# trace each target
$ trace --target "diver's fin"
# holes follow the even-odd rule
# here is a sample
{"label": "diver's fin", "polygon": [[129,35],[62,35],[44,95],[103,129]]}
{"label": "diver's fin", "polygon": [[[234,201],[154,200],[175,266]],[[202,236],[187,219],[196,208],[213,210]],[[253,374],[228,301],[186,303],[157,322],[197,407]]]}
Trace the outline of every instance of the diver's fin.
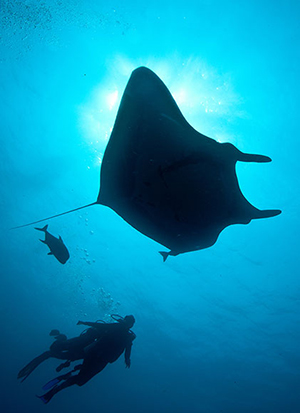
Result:
{"label": "diver's fin", "polygon": [[36,395],[36,397],[43,401],[44,404],[46,404],[51,400],[47,398],[46,395],[40,395],[42,396]]}
{"label": "diver's fin", "polygon": [[60,381],[65,380],[67,380],[71,375],[73,371],[71,371],[63,375],[57,377],[51,380],[42,387],[44,391],[45,390],[48,390],[52,388],[57,385]]}
{"label": "diver's fin", "polygon": [[43,228],[39,228],[35,227],[35,229],[41,231],[46,232],[48,227],[48,224],[46,224]]}
{"label": "diver's fin", "polygon": [[67,214],[74,212],[78,210],[86,208],[90,206],[98,204],[97,200],[96,202],[91,203],[74,209],[61,213],[45,218],[26,224],[10,228],[11,230],[29,226],[35,224],[61,216]]}
{"label": "diver's fin", "polygon": [[60,382],[60,379],[58,378],[56,378],[51,380],[43,386],[43,390],[48,390],[50,389]]}
{"label": "diver's fin", "polygon": [[22,382],[29,376],[38,365],[52,356],[52,353],[49,351],[47,351],[35,358],[22,369],[19,371],[18,375],[18,379],[23,378],[21,381]]}
{"label": "diver's fin", "polygon": [[164,251],[160,251],[158,252],[162,255],[163,259],[163,262],[165,262],[169,255],[169,252]]}

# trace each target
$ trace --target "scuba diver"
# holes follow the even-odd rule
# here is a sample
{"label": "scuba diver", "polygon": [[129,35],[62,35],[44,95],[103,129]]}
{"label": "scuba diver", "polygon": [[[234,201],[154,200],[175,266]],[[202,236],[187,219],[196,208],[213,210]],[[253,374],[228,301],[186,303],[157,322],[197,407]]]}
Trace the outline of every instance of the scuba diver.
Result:
{"label": "scuba diver", "polygon": [[90,327],[82,332],[78,337],[67,339],[66,334],[60,334],[59,330],[52,330],[49,335],[55,337],[55,340],[48,351],[46,351],[37,357],[35,358],[22,369],[18,372],[18,379],[22,378],[22,382],[44,361],[50,358],[55,358],[63,360],[68,360],[57,367],[56,371],[58,372],[65,367],[69,367],[71,361],[82,359],[84,356],[84,348],[102,336],[105,331],[106,323],[100,322],[86,322],[78,321],[76,325],[86,325]]}
{"label": "scuba diver", "polygon": [[[80,334],[80,336],[74,338],[68,339],[66,335],[62,334],[57,330],[53,330],[50,332],[50,336],[54,336],[55,340],[48,351],[46,351],[37,357],[35,358],[22,369],[18,372],[18,379],[22,378],[22,382],[44,361],[50,358],[55,358],[67,361],[57,366],[56,371],[59,372],[64,368],[69,366],[72,361],[83,359],[85,356],[85,348],[101,338],[102,336],[106,334],[107,330],[111,324],[115,325],[117,323],[106,323],[102,321],[92,322],[77,321],[77,325],[85,325],[89,327]],[[115,320],[120,322],[124,319],[117,315],[110,316]]]}
{"label": "scuba diver", "polygon": [[[132,315],[128,315],[123,318],[121,317],[117,319],[118,323],[109,323],[105,324],[105,333],[98,339],[84,348],[84,355],[82,364],[75,366],[73,370],[50,381],[43,386],[43,390],[50,390],[43,395],[38,397],[46,404],[50,401],[53,396],[60,391],[75,384],[81,386],[88,382],[92,378],[104,369],[108,363],[114,363],[121,355],[124,352],[126,367],[129,368],[131,364],[131,359],[130,361],[132,343],[136,336],[130,329],[134,326],[135,320]],[[90,325],[93,323],[84,323]]]}

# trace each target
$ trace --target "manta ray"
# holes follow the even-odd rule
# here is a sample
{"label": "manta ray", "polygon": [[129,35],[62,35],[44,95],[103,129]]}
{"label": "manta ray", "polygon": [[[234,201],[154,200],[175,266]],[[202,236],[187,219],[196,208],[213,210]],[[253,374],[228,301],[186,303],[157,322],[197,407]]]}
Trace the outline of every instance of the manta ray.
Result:
{"label": "manta ray", "polygon": [[[96,202],[53,216],[48,219],[96,204],[107,206],[113,210],[136,230],[166,247],[170,251],[160,251],[165,262],[166,257],[207,248],[215,244],[220,234],[226,227],[236,224],[247,224],[253,219],[273,217],[281,213],[281,210],[259,210],[248,202],[241,192],[236,173],[236,165],[237,161],[262,163],[272,161],[268,156],[243,153],[230,143],[220,143],[198,132],[187,122],[167,87],[155,73],[146,67],[140,67],[132,72],[122,97],[113,129],[102,160],[100,176],[100,189]],[[42,219],[31,224],[46,220]]]}

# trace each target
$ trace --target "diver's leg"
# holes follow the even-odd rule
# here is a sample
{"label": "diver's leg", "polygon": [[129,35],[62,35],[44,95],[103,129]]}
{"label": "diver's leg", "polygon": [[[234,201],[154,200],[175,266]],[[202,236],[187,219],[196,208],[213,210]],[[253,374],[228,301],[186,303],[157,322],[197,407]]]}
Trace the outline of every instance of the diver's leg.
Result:
{"label": "diver's leg", "polygon": [[106,361],[103,361],[96,363],[96,367],[93,363],[88,363],[81,365],[76,366],[74,370],[80,369],[77,375],[72,376],[72,371],[51,381],[44,386],[46,389],[50,385],[55,384],[56,380],[66,380],[62,384],[58,385],[56,384],[53,388],[43,395],[38,397],[46,404],[50,401],[55,394],[62,390],[75,384],[79,386],[83,385],[87,382],[94,376],[104,369],[108,362]]}
{"label": "diver's leg", "polygon": [[99,373],[105,368],[108,363],[108,362],[104,360],[96,361],[91,360],[91,362],[85,362],[85,359],[84,361],[78,375],[77,376],[77,380],[76,385],[81,386],[88,382],[90,379]]}
{"label": "diver's leg", "polygon": [[74,369],[63,375],[58,376],[55,378],[46,383],[43,387],[43,390],[49,390],[58,384],[59,382],[64,381],[71,377],[73,372],[80,370],[82,364],[81,364],[74,366]]}
{"label": "diver's leg", "polygon": [[69,376],[63,383],[59,385],[55,385],[53,388],[43,395],[41,396],[36,396],[39,398],[46,404],[50,401],[55,394],[62,390],[75,384],[77,384],[77,375],[73,376]]}
{"label": "diver's leg", "polygon": [[72,361],[68,360],[65,362],[60,364],[56,369],[57,372],[59,372],[64,368],[66,368],[70,366],[71,362]]}
{"label": "diver's leg", "polygon": [[51,351],[47,351],[35,358],[22,369],[19,371],[18,375],[18,379],[23,378],[22,382],[30,375],[37,366],[47,359],[51,357],[52,357],[52,355]]}

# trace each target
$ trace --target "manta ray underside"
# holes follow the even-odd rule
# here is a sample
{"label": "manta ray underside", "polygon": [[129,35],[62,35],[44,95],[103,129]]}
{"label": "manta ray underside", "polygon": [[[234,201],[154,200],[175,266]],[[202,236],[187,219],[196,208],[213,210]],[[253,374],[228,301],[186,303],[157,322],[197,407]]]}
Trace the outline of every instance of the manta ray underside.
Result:
{"label": "manta ray underside", "polygon": [[140,232],[168,248],[170,252],[161,252],[165,261],[168,256],[207,248],[213,245],[224,228],[234,224],[247,224],[253,219],[272,217],[280,214],[281,210],[260,210],[251,205],[241,193],[236,175],[235,166],[237,161],[252,162],[271,162],[270,157],[243,153],[230,143],[220,143],[196,131],[184,118],[170,92],[157,75],[148,68],[138,67],[131,75],[123,95],[111,136],[106,148],[101,167],[100,190],[96,203],[110,207],[127,222]]}
{"label": "manta ray underside", "polygon": [[270,162],[270,158],[265,156],[245,154],[229,143],[222,144],[205,136],[193,129],[183,116],[168,89],[155,73],[142,66],[133,72],[124,92],[113,130],[104,155],[101,170],[101,183],[97,203],[109,206],[127,222],[142,233],[170,249],[163,257],[210,247],[215,243],[221,231],[226,227],[233,224],[247,224],[253,219],[271,217],[280,214],[279,210],[260,210],[251,205],[244,197],[239,188],[235,167],[237,161],[252,162]]}

